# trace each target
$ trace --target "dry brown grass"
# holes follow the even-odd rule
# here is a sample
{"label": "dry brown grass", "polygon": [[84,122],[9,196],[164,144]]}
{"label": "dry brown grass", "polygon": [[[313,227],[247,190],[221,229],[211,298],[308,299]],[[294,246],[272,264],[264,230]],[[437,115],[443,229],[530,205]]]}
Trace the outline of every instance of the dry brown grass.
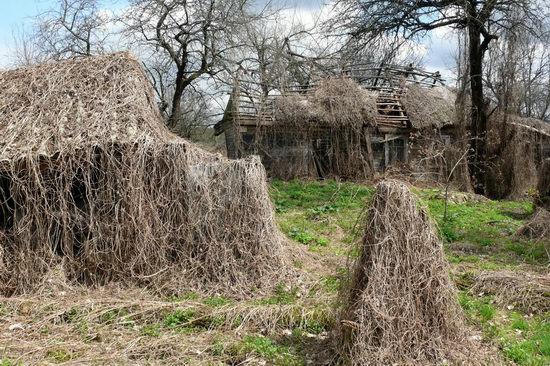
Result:
{"label": "dry brown grass", "polygon": [[191,287],[227,292],[245,292],[276,283],[275,279],[286,272],[283,240],[275,224],[263,166],[258,159],[231,161],[204,151],[170,133],[162,123],[151,87],[137,60],[125,53],[105,56],[52,63],[0,73],[0,164],[2,219],[0,278],[0,293],[6,295],[28,293],[39,287],[47,273],[60,265],[69,282],[98,285],[114,282],[151,288],[163,292],[178,292]]}
{"label": "dry brown grass", "polygon": [[521,118],[496,112],[490,117],[487,141],[489,155],[486,177],[486,183],[488,194],[491,198],[525,198],[528,192],[536,187],[538,175],[534,144],[525,143],[533,140],[533,131],[519,127],[514,123],[523,123]]}
{"label": "dry brown grass", "polygon": [[[138,288],[128,288],[113,284],[92,288],[85,286],[76,286],[65,279],[63,268],[54,269],[35,294],[0,298],[0,359],[5,358],[24,365],[65,364],[108,364],[165,365],[179,364],[198,365],[228,364],[257,365],[265,363],[258,355],[248,355],[229,349],[219,350],[219,346],[229,347],[240,342],[244,335],[263,334],[273,336],[279,334],[284,330],[299,328],[320,320],[328,322],[335,317],[330,305],[334,300],[332,295],[322,293],[314,297],[306,295],[316,286],[315,281],[293,282],[301,296],[294,301],[275,303],[271,301],[275,292],[257,294],[256,300],[218,297],[209,297],[207,293],[189,292],[179,297],[160,297],[157,293]],[[217,298],[225,301],[217,304],[206,301]]]}
{"label": "dry brown grass", "polygon": [[353,273],[350,283],[341,296],[347,300],[340,318],[341,354],[346,363],[354,365],[438,365],[448,362],[455,364],[474,364],[485,365],[491,363],[491,357],[468,338],[455,288],[449,277],[449,269],[437,232],[425,211],[419,207],[416,199],[404,183],[392,180],[379,183],[369,211],[359,257],[352,269]]}
{"label": "dry brown grass", "polygon": [[474,286],[471,291],[476,294],[481,293],[495,295],[495,299],[498,304],[504,307],[511,305],[527,313],[536,313],[541,314],[550,311],[550,275],[529,274],[528,272],[500,271],[481,272],[476,278]]}

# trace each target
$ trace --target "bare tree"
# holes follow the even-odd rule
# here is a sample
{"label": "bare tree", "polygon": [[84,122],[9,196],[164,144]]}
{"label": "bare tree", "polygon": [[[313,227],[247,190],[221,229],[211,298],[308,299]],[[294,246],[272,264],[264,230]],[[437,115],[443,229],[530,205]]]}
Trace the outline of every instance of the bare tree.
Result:
{"label": "bare tree", "polygon": [[237,58],[237,64],[240,69],[253,72],[259,87],[259,92],[264,98],[274,89],[282,89],[290,83],[303,85],[307,84],[313,66],[321,63],[326,53],[326,46],[319,45],[317,36],[314,32],[315,25],[307,27],[299,21],[287,22],[278,11],[246,25],[243,37],[243,45],[240,54]]}
{"label": "bare tree", "polygon": [[[186,108],[184,100],[188,89],[210,77],[214,77],[225,69],[228,55],[231,50],[240,46],[232,36],[249,18],[247,11],[248,0],[131,0],[129,9],[122,19],[126,26],[126,34],[141,46],[139,51],[161,60],[161,69],[154,65],[149,68],[149,73],[157,87],[157,92],[162,104],[161,108],[166,113],[168,128],[175,129],[183,121]],[[158,71],[162,71],[162,77]]]}
{"label": "bare tree", "polygon": [[243,47],[240,58],[237,62],[238,66],[243,69],[255,71],[258,75],[258,82],[261,94],[266,98],[275,85],[280,83],[280,79],[284,77],[285,71],[284,63],[285,51],[285,39],[286,29],[276,18],[273,22],[267,23],[257,21],[248,23],[245,28],[244,41],[245,47]]}
{"label": "bare tree", "polygon": [[534,36],[517,25],[513,32],[505,30],[497,42],[492,45],[487,55],[486,67],[484,71],[486,84],[490,92],[490,96],[495,100],[498,108],[506,113],[509,113],[546,120],[550,117],[550,91],[548,87],[550,83],[550,33],[543,28],[540,35]]}
{"label": "bare tree", "polygon": [[413,39],[425,36],[431,31],[438,28],[447,27],[464,30],[468,37],[468,61],[471,107],[471,123],[470,132],[475,153],[468,163],[476,193],[484,193],[484,166],[486,159],[486,148],[487,116],[483,80],[483,66],[485,55],[491,42],[498,38],[499,31],[510,28],[510,19],[519,20],[522,25],[534,32],[534,25],[543,13],[538,7],[539,2],[535,0],[336,0],[337,15],[332,21],[332,30],[348,33],[351,39],[367,45],[380,38]]}
{"label": "bare tree", "polygon": [[17,66],[27,66],[45,61],[45,59],[35,41],[33,34],[23,27],[19,28],[15,28],[12,33],[14,48],[11,57],[13,63]]}
{"label": "bare tree", "polygon": [[55,7],[38,16],[35,20],[32,34],[32,40],[42,59],[60,59],[77,56],[89,56],[104,53],[109,33],[108,29],[109,17],[99,8],[99,0],[58,0]]}
{"label": "bare tree", "polygon": [[534,37],[529,34],[522,34],[518,39],[517,52],[518,68],[516,72],[514,81],[517,86],[518,100],[517,113],[529,117],[533,117],[545,120],[550,120],[550,32],[546,31],[542,37]]}
{"label": "bare tree", "polygon": [[[206,128],[214,124],[213,117],[214,113],[211,102],[217,92],[211,90],[198,88],[192,85],[184,90],[181,103],[181,117],[173,127],[173,131],[179,135],[190,139],[196,131],[202,128]],[[170,107],[170,103],[173,98],[175,87],[176,70],[169,59],[162,57],[155,57],[147,58],[143,63],[144,68],[150,79],[157,98],[159,109],[165,120],[169,119]]]}

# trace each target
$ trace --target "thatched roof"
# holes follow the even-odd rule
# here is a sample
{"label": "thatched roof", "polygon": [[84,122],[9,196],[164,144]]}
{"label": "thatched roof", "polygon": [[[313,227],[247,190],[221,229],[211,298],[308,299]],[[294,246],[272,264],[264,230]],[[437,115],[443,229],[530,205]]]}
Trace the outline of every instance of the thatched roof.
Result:
{"label": "thatched roof", "polygon": [[[323,79],[310,93],[280,97],[275,100],[275,108],[274,119],[276,123],[285,124],[292,122],[302,125],[308,122],[317,126],[339,126],[360,127],[364,125],[376,125],[377,116],[383,118],[383,115],[378,115],[377,104],[378,91],[369,90],[362,87],[352,79],[343,77]],[[401,98],[401,102],[411,122],[411,127],[415,129],[440,128],[454,124],[455,119],[455,95],[451,90],[445,87],[428,88],[410,84]]]}
{"label": "thatched roof", "polygon": [[292,125],[304,129],[310,127],[360,127],[364,124],[374,124],[377,112],[376,99],[377,93],[362,88],[350,78],[340,77],[322,79],[310,93],[289,95],[276,98],[274,102],[274,116],[275,124],[287,126]]}
{"label": "thatched roof", "polygon": [[448,87],[440,87],[428,88],[417,85],[411,84],[407,88],[401,99],[401,102],[411,122],[411,126],[415,129],[438,128],[453,125],[456,121],[455,116],[456,112],[455,105],[456,95]]}
{"label": "thatched roof", "polygon": [[550,137],[550,123],[543,121],[539,119],[527,117],[509,116],[509,122],[514,125],[522,127],[537,134],[541,134]]}
{"label": "thatched roof", "polygon": [[0,160],[10,159],[14,157],[29,154],[49,155],[63,150],[112,141],[123,142],[132,142],[145,138],[166,141],[176,138],[161,123],[151,86],[138,61],[129,53],[118,53],[99,57],[81,58],[58,62],[54,62],[7,71],[0,72]]}
{"label": "thatched roof", "polygon": [[[322,79],[314,86],[302,93],[293,93],[272,97],[273,111],[269,107],[260,108],[260,101],[255,105],[256,111],[250,111],[250,104],[245,105],[246,113],[237,115],[241,124],[255,126],[259,124],[297,130],[313,130],[336,127],[361,128],[365,126],[382,126],[379,122],[388,116],[385,112],[379,113],[379,108],[393,101],[391,93],[382,93],[378,90],[370,90],[348,77],[332,77]],[[456,93],[452,88],[438,85],[432,87],[410,83],[405,86],[403,92],[395,103],[396,105],[400,103],[410,122],[410,127],[415,130],[439,129],[456,125],[457,121]],[[536,133],[550,137],[550,123],[533,118],[526,118],[515,116],[508,116],[508,122]],[[228,109],[223,120],[216,125],[217,133],[223,132],[223,123],[229,119]],[[495,119],[502,118],[501,114],[496,113],[490,118]],[[263,111],[261,116],[254,115],[259,110]],[[387,111],[392,112],[393,103]],[[398,128],[406,128],[402,125]],[[228,108],[233,106],[229,103]]]}

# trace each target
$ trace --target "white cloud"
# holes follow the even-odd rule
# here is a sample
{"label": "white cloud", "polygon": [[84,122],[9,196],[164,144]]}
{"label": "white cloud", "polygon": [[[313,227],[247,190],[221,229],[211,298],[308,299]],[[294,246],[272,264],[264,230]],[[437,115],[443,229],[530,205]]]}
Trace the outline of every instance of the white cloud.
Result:
{"label": "white cloud", "polygon": [[440,28],[433,30],[429,37],[422,42],[425,46],[428,52],[423,57],[425,68],[429,71],[438,71],[442,74],[443,78],[447,80],[448,84],[452,84],[456,79],[456,75],[454,70],[455,66],[455,59],[458,52],[457,48],[458,44],[458,39],[456,31],[448,27]]}

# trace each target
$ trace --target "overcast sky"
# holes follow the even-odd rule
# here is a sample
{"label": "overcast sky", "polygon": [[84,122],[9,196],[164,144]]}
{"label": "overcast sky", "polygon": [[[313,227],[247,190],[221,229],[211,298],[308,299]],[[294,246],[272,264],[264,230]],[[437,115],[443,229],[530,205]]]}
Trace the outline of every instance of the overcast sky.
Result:
{"label": "overcast sky", "polygon": [[[13,47],[13,33],[14,29],[25,27],[27,28],[31,18],[39,14],[57,2],[54,0],[1,0],[2,4],[2,10],[0,13],[0,67],[9,67],[9,55]],[[431,71],[439,70],[444,76],[448,78],[452,76],[453,57],[455,53],[456,45],[456,41],[443,30],[439,30],[432,34],[431,38],[424,41],[423,46],[425,53],[423,57],[424,66]],[[277,4],[282,5],[288,9],[287,15],[299,18],[306,22],[311,20],[321,9],[326,0],[275,0]],[[104,7],[112,9],[119,9],[125,6],[127,0],[104,0]]]}

